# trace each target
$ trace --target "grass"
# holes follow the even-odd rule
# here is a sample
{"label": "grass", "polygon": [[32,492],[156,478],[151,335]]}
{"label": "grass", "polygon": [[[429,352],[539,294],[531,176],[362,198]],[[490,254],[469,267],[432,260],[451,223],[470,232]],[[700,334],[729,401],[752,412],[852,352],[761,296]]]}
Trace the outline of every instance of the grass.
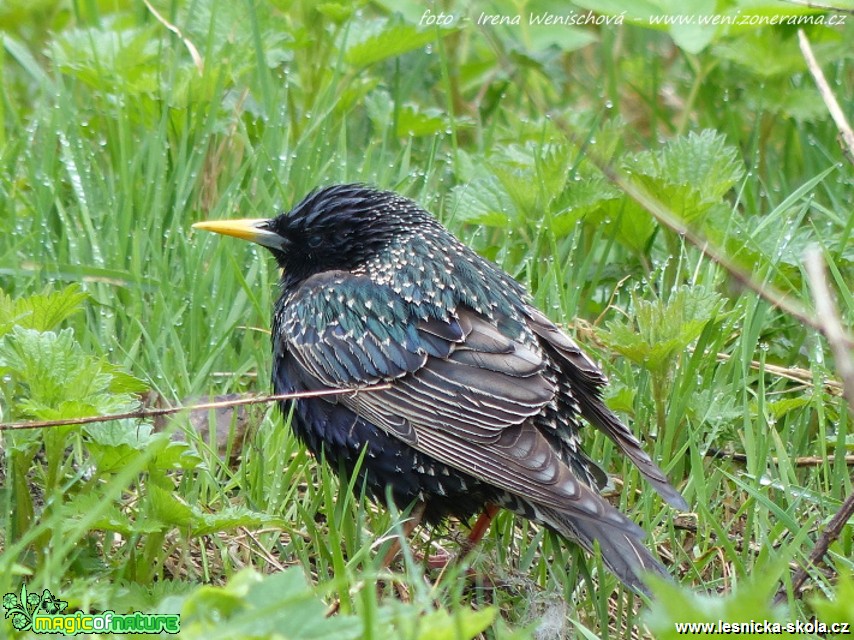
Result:
{"label": "grass", "polygon": [[[608,401],[628,419],[696,511],[677,515],[659,501],[601,434],[587,433],[589,451],[616,477],[613,500],[647,531],[685,592],[727,594],[759,575],[769,598],[793,562],[804,563],[821,526],[851,491],[851,416],[833,386],[833,360],[821,336],[737,285],[725,272],[607,183],[589,159],[594,151],[637,180],[755,277],[812,307],[800,255],[809,243],[821,246],[845,324],[852,325],[852,170],[799,57],[792,28],[757,28],[722,32],[700,53],[679,49],[668,34],[633,25],[585,30],[482,29],[461,21],[453,30],[417,29],[420,8],[368,5],[353,15],[345,5],[221,3],[157,3],[158,12],[198,49],[205,66],[200,72],[185,47],[146,7],[124,2],[0,8],[5,29],[0,68],[0,288],[16,300],[76,283],[89,297],[65,322],[84,351],[135,375],[165,404],[221,393],[269,390],[269,314],[277,293],[275,267],[261,249],[189,231],[196,219],[270,216],[320,184],[359,180],[404,192],[438,215],[464,240],[529,286],[539,307],[571,329],[603,365],[611,380]],[[643,633],[640,599],[622,590],[600,563],[508,514],[501,514],[470,564],[494,584],[473,583],[461,568],[426,575],[416,558],[430,539],[453,552],[466,530],[459,522],[424,533],[389,572],[379,564],[404,516],[341,492],[335,474],[304,453],[273,410],[254,420],[235,466],[190,428],[186,447],[142,435],[146,426],[124,421],[118,433],[69,428],[47,432],[2,432],[5,479],[0,494],[0,592],[50,589],[83,610],[158,610],[183,605],[188,638],[210,629],[203,613],[244,592],[206,592],[200,585],[223,585],[247,566],[265,575],[296,564],[342,616],[356,615],[368,637],[396,632],[418,638],[418,616],[437,607],[448,614],[446,636],[524,637],[538,627],[585,638]],[[851,27],[808,30],[843,108],[851,113]],[[837,574],[853,571],[851,526],[832,547],[826,571],[811,569],[810,593],[831,595]],[[39,417],[22,406],[32,387],[0,357],[2,420]],[[814,604],[790,594],[782,618],[810,619]],[[466,615],[492,606],[498,616],[482,625]],[[168,434],[189,430],[186,416],[168,421]],[[246,621],[231,634],[266,636]],[[544,110],[566,122],[575,138],[569,140]],[[737,453],[737,458],[709,457],[710,450]],[[720,138],[690,139],[708,128]]]}

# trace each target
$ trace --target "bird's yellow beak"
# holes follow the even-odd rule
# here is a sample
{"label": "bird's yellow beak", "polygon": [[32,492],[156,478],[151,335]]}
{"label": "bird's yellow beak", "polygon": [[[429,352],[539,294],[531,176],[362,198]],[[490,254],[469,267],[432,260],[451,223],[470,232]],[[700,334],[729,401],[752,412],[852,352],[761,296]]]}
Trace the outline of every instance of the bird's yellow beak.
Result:
{"label": "bird's yellow beak", "polygon": [[269,219],[233,219],[233,220],[211,221],[205,221],[194,223],[193,228],[235,237],[275,249],[282,249],[283,238],[269,229]]}

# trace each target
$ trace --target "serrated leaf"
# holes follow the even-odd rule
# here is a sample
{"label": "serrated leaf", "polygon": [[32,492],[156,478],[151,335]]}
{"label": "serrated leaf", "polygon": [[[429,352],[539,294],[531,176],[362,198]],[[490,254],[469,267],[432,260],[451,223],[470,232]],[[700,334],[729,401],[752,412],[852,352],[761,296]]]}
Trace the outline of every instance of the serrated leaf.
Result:
{"label": "serrated leaf", "polygon": [[66,29],[58,33],[48,52],[57,69],[82,81],[97,89],[113,93],[122,92],[132,96],[153,91],[158,88],[157,68],[155,63],[159,47],[159,41],[153,28],[117,29],[93,27],[89,28]]}
{"label": "serrated leaf", "polygon": [[153,446],[157,446],[157,442],[168,442],[168,437],[162,434],[152,435],[152,428],[150,424],[127,420],[114,420],[85,426],[85,430],[90,437],[92,442],[103,446],[114,447],[125,445],[140,450]]}
{"label": "serrated leaf", "polygon": [[153,483],[147,483],[147,501],[148,511],[146,515],[156,521],[187,530],[198,525],[200,519],[197,512],[189,505],[178,497],[175,492],[164,489]]}
{"label": "serrated leaf", "polygon": [[[686,588],[657,579],[650,580],[656,597],[648,611],[644,616],[644,621],[656,638],[663,640],[673,640],[684,636],[685,631],[677,626],[686,623],[711,623],[713,627],[721,620],[730,623],[749,623],[758,621],[783,622],[785,618],[781,607],[774,607],[770,604],[776,587],[776,581],[785,565],[781,563],[781,568],[754,572],[750,580],[740,583],[735,591],[723,597],[717,597],[696,593]],[[765,637],[758,634],[745,634],[749,637]],[[709,637],[717,634],[708,632]]]}
{"label": "serrated leaf", "polygon": [[226,508],[214,513],[199,513],[199,523],[192,530],[191,534],[196,537],[218,532],[232,530],[239,527],[245,527],[253,529],[265,526],[285,526],[284,520],[243,507],[234,506]]}
{"label": "serrated leaf", "polygon": [[826,624],[839,623],[846,623],[850,626],[854,626],[854,579],[849,573],[840,573],[835,587],[833,596],[829,598],[822,596],[815,596],[810,599],[810,604],[817,614],[817,619]]}
{"label": "serrated leaf", "polygon": [[56,333],[51,331],[43,332],[16,326],[0,343],[0,369],[9,369],[17,380],[29,389],[27,403],[32,406],[55,407],[61,403],[75,400],[84,401],[101,391],[109,384],[110,376],[102,372],[100,362],[95,358],[84,353],[74,339],[74,332],[69,328]]}
{"label": "serrated leaf", "polygon": [[332,2],[318,3],[315,8],[320,14],[338,24],[342,24],[348,20],[352,15],[355,9],[353,5],[348,3],[346,4]]}
{"label": "serrated leaf", "polygon": [[417,105],[406,105],[398,111],[397,129],[396,133],[398,137],[419,136],[432,136],[447,128],[447,124],[440,110],[434,108],[421,110]]}
{"label": "serrated leaf", "polygon": [[788,413],[801,408],[805,406],[809,406],[812,402],[811,398],[807,396],[787,398],[775,401],[766,402],[766,407],[776,419],[780,419]]}
{"label": "serrated leaf", "polygon": [[144,381],[128,373],[123,371],[116,365],[104,362],[103,369],[111,375],[111,379],[108,389],[112,394],[141,394],[147,391],[149,387]]}
{"label": "serrated leaf", "polygon": [[[8,375],[16,398],[15,411],[19,416],[47,420],[95,416],[128,410],[137,403],[133,396],[121,391],[127,389],[142,390],[143,384],[131,376],[121,373],[115,366],[84,352],[75,339],[73,330],[69,328],[59,332],[41,331],[16,326],[0,340],[0,370]],[[66,303],[73,298],[65,298],[58,307],[40,307],[31,317],[58,318],[71,307]]]}
{"label": "serrated leaf", "polygon": [[412,24],[399,24],[391,25],[386,23],[378,33],[369,36],[360,42],[349,47],[344,56],[347,63],[359,67],[368,66],[403,54],[420,48],[436,40],[436,34],[435,30],[420,31]]}
{"label": "serrated leaf", "polygon": [[609,322],[606,331],[600,335],[609,346],[634,362],[658,374],[667,372],[673,360],[698,338],[707,323],[717,318],[721,302],[717,293],[701,287],[683,286],[673,292],[667,300],[656,297],[651,300],[642,299],[635,290],[632,294],[632,312],[628,316],[632,319]]}
{"label": "serrated leaf", "polygon": [[652,193],[663,202],[667,202],[670,209],[689,223],[701,218],[722,201],[723,196],[743,178],[743,167],[736,150],[727,144],[724,136],[712,130],[704,130],[699,133],[692,132],[669,142],[659,151],[641,153],[626,161],[626,168]]}
{"label": "serrated leaf", "polygon": [[638,253],[643,253],[655,229],[655,224],[648,212],[633,200],[623,195],[623,197],[603,202],[600,210],[603,217],[599,218],[607,225],[617,225],[617,239],[622,243]]}
{"label": "serrated leaf", "polygon": [[768,78],[780,75],[788,75],[806,69],[806,65],[795,38],[785,38],[781,29],[758,29],[721,42],[714,47],[714,54],[718,57],[728,60],[762,78]]}
{"label": "serrated leaf", "polygon": [[348,640],[362,637],[362,622],[354,616],[340,614],[330,618],[326,617],[326,607],[307,583],[301,569],[294,568],[264,577],[247,568],[237,574],[223,587],[203,586],[185,598],[171,598],[163,604],[170,609],[182,602],[181,637],[193,640],[215,640],[239,637],[266,637],[281,636],[291,638],[320,638],[332,640]]}
{"label": "serrated leaf", "polygon": [[472,180],[469,184],[461,185],[453,188],[452,195],[451,214],[454,220],[498,227],[508,227],[515,218],[515,207],[511,199],[495,176],[489,176]]}
{"label": "serrated leaf", "polygon": [[436,610],[416,618],[410,615],[400,617],[396,626],[401,636],[421,640],[455,640],[459,638],[475,638],[489,627],[495,620],[497,611],[493,606],[481,610],[461,609],[452,613],[445,610]]}
{"label": "serrated leaf", "polygon": [[736,149],[728,145],[724,136],[713,130],[706,129],[698,133],[692,132],[669,142],[661,152],[662,176],[671,184],[691,186],[695,189],[704,203],[717,203],[743,176],[743,167]]}
{"label": "serrated leaf", "polygon": [[45,331],[53,330],[63,321],[81,309],[82,303],[89,296],[80,290],[78,285],[74,284],[55,292],[46,290],[41,293],[21,298],[14,301],[0,289],[0,335],[6,333],[14,324],[24,328]]}
{"label": "serrated leaf", "polygon": [[191,470],[199,468],[202,463],[201,457],[186,443],[173,441],[166,433],[152,433],[152,425],[132,420],[102,422],[88,425],[84,428],[87,434],[86,447],[99,471],[106,473],[116,472],[133,463],[143,452],[150,457],[149,469],[156,469],[165,471],[177,469]]}

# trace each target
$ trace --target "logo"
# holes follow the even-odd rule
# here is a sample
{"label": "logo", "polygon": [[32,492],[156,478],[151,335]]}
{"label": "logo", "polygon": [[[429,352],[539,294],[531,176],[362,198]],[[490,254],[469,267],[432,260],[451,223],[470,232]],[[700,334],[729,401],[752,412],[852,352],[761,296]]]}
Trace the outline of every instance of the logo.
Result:
{"label": "logo", "polygon": [[20,594],[6,593],[3,597],[3,607],[5,611],[5,618],[11,618],[12,625],[16,630],[55,634],[74,635],[78,633],[120,633],[155,634],[166,633],[177,634],[180,630],[180,614],[151,614],[136,612],[128,614],[118,614],[110,610],[97,614],[85,614],[81,612],[64,613],[69,603],[56,597],[46,588],[41,595],[27,592],[26,585],[22,585]]}

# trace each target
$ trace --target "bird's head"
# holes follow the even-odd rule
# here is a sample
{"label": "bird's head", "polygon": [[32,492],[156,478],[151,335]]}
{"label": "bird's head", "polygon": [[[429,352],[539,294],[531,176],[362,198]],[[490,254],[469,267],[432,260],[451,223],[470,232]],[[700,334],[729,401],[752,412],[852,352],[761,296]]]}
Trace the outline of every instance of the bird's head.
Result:
{"label": "bird's head", "polygon": [[353,270],[371,260],[392,243],[404,244],[422,233],[438,233],[444,230],[433,217],[413,202],[394,193],[376,190],[360,184],[347,184],[318,189],[307,196],[289,212],[270,219],[246,219],[198,222],[192,227],[252,241],[268,248],[289,280],[300,281],[314,274],[330,270]]}

